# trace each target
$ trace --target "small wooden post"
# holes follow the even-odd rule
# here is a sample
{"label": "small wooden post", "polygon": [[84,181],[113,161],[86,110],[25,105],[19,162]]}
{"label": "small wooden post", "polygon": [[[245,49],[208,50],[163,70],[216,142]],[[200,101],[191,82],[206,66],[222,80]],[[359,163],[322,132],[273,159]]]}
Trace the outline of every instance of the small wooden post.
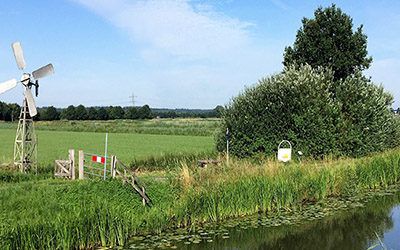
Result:
{"label": "small wooden post", "polygon": [[229,143],[230,137],[229,128],[227,128],[226,131],[226,164],[229,165]]}
{"label": "small wooden post", "polygon": [[145,189],[146,188],[142,187],[142,192],[143,196],[142,200],[143,206],[146,206],[146,201],[144,197],[145,197]]}
{"label": "small wooden post", "polygon": [[74,149],[70,149],[69,152],[70,169],[71,179],[74,180],[75,180],[75,164]]}
{"label": "small wooden post", "polygon": [[116,162],[117,164],[116,156],[112,155],[111,158],[111,174],[112,178],[115,178],[116,174]]}
{"label": "small wooden post", "polygon": [[79,164],[78,162],[79,166],[79,179],[84,179],[84,155],[83,150],[79,150]]}

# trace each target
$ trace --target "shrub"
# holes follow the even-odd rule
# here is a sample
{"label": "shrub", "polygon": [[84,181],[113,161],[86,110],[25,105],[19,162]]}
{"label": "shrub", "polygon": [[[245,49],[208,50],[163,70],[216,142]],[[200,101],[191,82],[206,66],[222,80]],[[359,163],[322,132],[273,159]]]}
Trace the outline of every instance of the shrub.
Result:
{"label": "shrub", "polygon": [[225,134],[226,128],[230,129],[230,152],[234,155],[240,157],[252,156],[258,153],[272,154],[276,149],[279,142],[284,139],[291,141],[296,148],[306,154],[316,157],[327,155],[342,156],[340,155],[359,156],[393,147],[399,143],[399,126],[389,108],[393,98],[381,86],[377,86],[359,73],[354,74],[343,80],[335,81],[333,71],[322,68],[313,68],[307,64],[297,69],[293,67],[288,67],[281,73],[260,80],[258,84],[247,89],[228,104],[223,115],[222,129],[217,136],[217,147],[219,151],[223,151],[225,147]]}

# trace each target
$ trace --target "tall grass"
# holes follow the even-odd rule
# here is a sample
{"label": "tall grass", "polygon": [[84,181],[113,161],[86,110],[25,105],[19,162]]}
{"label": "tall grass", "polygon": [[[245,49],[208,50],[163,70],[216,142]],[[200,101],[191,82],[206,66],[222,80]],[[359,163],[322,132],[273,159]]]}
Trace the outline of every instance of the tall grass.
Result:
{"label": "tall grass", "polygon": [[130,167],[135,170],[148,170],[146,171],[162,170],[167,171],[179,169],[179,167],[183,164],[195,166],[199,160],[203,159],[216,158],[218,156],[216,152],[208,151],[204,152],[194,153],[172,153],[166,154],[159,156],[151,156],[144,158],[140,159],[133,159],[130,164]]}
{"label": "tall grass", "polygon": [[[180,135],[203,136],[212,136],[218,128],[221,119],[213,118],[178,118],[176,119],[163,119],[141,120],[120,120],[98,121],[68,121],[64,120],[58,121],[39,121],[35,122],[35,127],[37,130],[60,131],[87,132],[131,133],[166,135]],[[0,128],[16,129],[17,123],[12,123],[0,122]]]}
{"label": "tall grass", "polygon": [[142,207],[140,198],[128,186],[124,186],[118,181],[99,182],[91,181],[36,180],[17,183],[0,185],[0,245],[2,249],[65,249],[125,245],[131,236],[148,232],[159,232],[167,228],[193,225],[205,222],[220,221],[230,217],[242,216],[257,213],[272,213],[300,209],[305,205],[317,202],[324,202],[326,198],[351,196],[363,193],[372,189],[380,189],[400,182],[400,150],[396,150],[359,159],[345,159],[334,161],[311,161],[304,163],[282,164],[269,160],[257,164],[242,160],[233,160],[230,165],[213,166],[203,169],[184,163],[181,169],[173,169],[162,175],[158,172],[142,173],[142,180],[154,204],[152,208]]}
{"label": "tall grass", "polygon": [[299,209],[303,205],[312,202],[322,201],[328,197],[340,197],[357,195],[367,190],[383,188],[400,182],[400,150],[396,150],[356,160],[352,159],[345,159],[332,162],[310,162],[306,164],[290,164],[286,165],[267,162],[261,165],[254,165],[245,161],[239,161],[224,167],[204,170],[194,168],[190,174],[193,178],[192,185],[186,188],[177,208],[177,225],[197,222],[216,221],[234,216],[239,216],[263,212],[269,213],[273,211]]}

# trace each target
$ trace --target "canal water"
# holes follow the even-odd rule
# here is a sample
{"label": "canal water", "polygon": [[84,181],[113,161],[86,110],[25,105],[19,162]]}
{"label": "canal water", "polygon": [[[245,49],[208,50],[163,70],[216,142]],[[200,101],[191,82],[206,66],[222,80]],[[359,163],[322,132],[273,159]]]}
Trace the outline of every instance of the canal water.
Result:
{"label": "canal water", "polygon": [[306,210],[283,212],[277,215],[259,215],[226,221],[221,225],[212,224],[189,230],[172,231],[158,236],[151,235],[135,238],[129,248],[146,248],[199,249],[396,249],[400,249],[400,192],[395,193],[383,193],[366,198],[358,199],[328,201],[326,205],[310,205]]}

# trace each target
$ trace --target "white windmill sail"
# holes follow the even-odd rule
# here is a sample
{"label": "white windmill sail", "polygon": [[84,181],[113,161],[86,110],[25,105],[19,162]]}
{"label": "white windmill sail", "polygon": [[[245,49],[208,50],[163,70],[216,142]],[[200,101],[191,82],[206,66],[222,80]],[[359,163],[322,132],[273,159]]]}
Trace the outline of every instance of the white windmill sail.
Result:
{"label": "white windmill sail", "polygon": [[15,88],[17,84],[17,80],[16,79],[12,79],[7,81],[6,82],[0,83],[0,94],[1,94],[9,90]]}
{"label": "white windmill sail", "polygon": [[33,117],[37,115],[37,111],[34,99],[30,89],[26,88],[24,94],[28,105],[29,111],[30,116]]}
{"label": "white windmill sail", "polygon": [[13,52],[19,69],[22,70],[24,69],[26,65],[21,44],[20,42],[14,42],[12,45]]}
{"label": "white windmill sail", "polygon": [[52,64],[48,64],[48,65],[42,67],[32,72],[32,76],[36,79],[39,79],[45,77],[54,73],[54,69]]}

